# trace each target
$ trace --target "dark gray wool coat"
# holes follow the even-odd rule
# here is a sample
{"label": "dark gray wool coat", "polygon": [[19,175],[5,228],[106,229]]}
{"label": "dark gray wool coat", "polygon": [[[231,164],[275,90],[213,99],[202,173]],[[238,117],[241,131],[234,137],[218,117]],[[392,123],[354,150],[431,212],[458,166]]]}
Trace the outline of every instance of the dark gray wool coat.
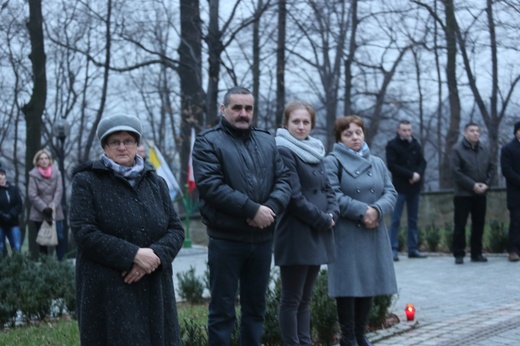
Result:
{"label": "dark gray wool coat", "polygon": [[289,204],[282,214],[277,217],[274,245],[274,256],[276,265],[319,265],[331,262],[335,259],[334,239],[333,230],[329,228],[331,221],[330,212],[337,221],[339,211],[334,192],[329,184],[324,165],[322,161],[314,164],[304,162],[291,150],[285,147],[279,146],[278,149],[283,160],[290,173],[290,182],[292,194]]}
{"label": "dark gray wool coat", "polygon": [[[181,345],[172,273],[172,263],[184,241],[184,231],[170,199],[166,183],[154,170],[145,167],[134,188],[120,175],[105,167],[100,161],[85,163],[75,170],[72,185],[70,224],[78,246],[76,269],[77,314],[82,345]],[[161,260],[161,265],[153,273],[144,275],[140,281],[130,284],[124,284],[122,273],[131,269],[136,252],[141,247],[151,247]]]}
{"label": "dark gray wool coat", "polygon": [[[392,212],[396,201],[397,193],[392,184],[389,172],[381,158],[370,155],[369,150],[361,157],[350,151],[341,143],[336,143],[333,148],[332,153],[325,157],[324,161],[331,186],[335,190],[340,212],[340,217],[334,228],[337,259],[328,265],[328,289],[330,297],[369,297],[397,293],[397,287],[390,242],[384,218]],[[368,206],[376,208],[379,213],[379,226],[374,229],[365,228],[362,221]]]}

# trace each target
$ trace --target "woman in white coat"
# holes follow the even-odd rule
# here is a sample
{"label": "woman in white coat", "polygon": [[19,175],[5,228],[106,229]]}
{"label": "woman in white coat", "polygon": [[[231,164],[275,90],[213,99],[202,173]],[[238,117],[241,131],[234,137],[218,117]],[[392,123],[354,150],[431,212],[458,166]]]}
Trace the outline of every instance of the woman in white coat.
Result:
{"label": "woman in white coat", "polygon": [[329,295],[336,298],[338,317],[341,330],[340,346],[353,345],[360,346],[371,345],[365,335],[369,314],[374,296],[396,294],[397,288],[391,246],[384,221],[384,217],[392,212],[397,194],[392,184],[389,173],[382,159],[372,155],[365,141],[365,127],[360,117],[353,115],[336,119],[334,126],[336,142],[331,153],[324,159],[329,181],[336,194],[340,212],[340,217],[334,228],[336,252],[336,261],[328,265]]}

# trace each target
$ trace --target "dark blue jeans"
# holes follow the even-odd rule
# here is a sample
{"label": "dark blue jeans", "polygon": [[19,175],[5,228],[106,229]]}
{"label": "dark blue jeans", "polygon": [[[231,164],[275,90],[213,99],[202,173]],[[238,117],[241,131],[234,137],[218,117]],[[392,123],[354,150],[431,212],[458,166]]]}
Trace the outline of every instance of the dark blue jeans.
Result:
{"label": "dark blue jeans", "polygon": [[209,345],[216,346],[223,346],[230,345],[232,333],[234,329],[236,320],[235,311],[235,304],[238,286],[240,286],[240,302],[241,310],[240,333],[240,345],[245,346],[261,345],[261,340],[265,309],[265,295],[269,283],[272,254],[272,241],[260,243],[246,243],[210,238],[208,248],[208,262],[210,274],[210,282],[211,300],[209,305],[208,326]]}
{"label": "dark blue jeans", "polygon": [[[67,245],[65,242],[64,232],[63,227],[63,221],[59,220],[61,221],[56,221],[56,228],[58,241],[58,245],[56,247],[56,254],[59,261],[61,261],[67,251]],[[40,254],[44,254],[47,255],[48,253],[48,247],[46,246],[39,246],[39,250]],[[39,230],[42,224],[42,222],[37,222],[35,221],[36,228]]]}
{"label": "dark blue jeans", "polygon": [[516,208],[510,208],[509,211],[510,218],[509,233],[508,245],[507,249],[509,253],[516,252],[518,253],[520,250],[520,206]]}
{"label": "dark blue jeans", "polygon": [[471,234],[470,238],[471,254],[472,259],[482,255],[482,241],[485,219],[487,199],[485,195],[483,196],[454,196],[454,222],[453,245],[453,253],[454,257],[464,257],[466,244],[465,228],[469,214],[471,214]]}
{"label": "dark blue jeans", "polygon": [[391,220],[390,229],[390,240],[394,254],[397,254],[399,246],[399,242],[398,238],[401,219],[405,202],[407,207],[408,233],[407,231],[408,253],[412,253],[418,251],[418,229],[417,224],[418,220],[419,200],[419,193],[411,193],[407,194],[399,193],[398,194]]}
{"label": "dark blue jeans", "polygon": [[11,248],[13,252],[21,252],[21,231],[19,226],[15,226],[13,227],[0,227],[0,254],[6,254],[6,241],[5,243],[6,236],[9,241]]}
{"label": "dark blue jeans", "polygon": [[293,266],[280,266],[281,288],[281,299],[279,309],[279,323],[281,332],[282,340],[284,346],[294,346],[311,345],[310,326],[310,305],[312,294],[312,290],[320,269],[319,265],[310,266],[306,265],[295,265]]}

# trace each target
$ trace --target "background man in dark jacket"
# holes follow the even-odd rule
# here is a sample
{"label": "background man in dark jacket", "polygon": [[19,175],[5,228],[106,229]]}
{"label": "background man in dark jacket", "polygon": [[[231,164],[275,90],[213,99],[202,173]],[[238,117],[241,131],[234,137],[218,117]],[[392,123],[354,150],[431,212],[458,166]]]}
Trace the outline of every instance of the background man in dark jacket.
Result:
{"label": "background man in dark jacket", "polygon": [[465,228],[468,216],[471,212],[471,262],[487,262],[487,258],[482,255],[482,239],[484,227],[486,210],[486,193],[493,178],[494,166],[491,159],[489,150],[480,143],[480,126],[474,123],[468,123],[465,127],[463,139],[454,146],[452,154],[452,168],[455,182],[454,189],[454,219],[453,252],[456,264],[464,264],[466,242],[465,235]]}
{"label": "background man in dark jacket", "polygon": [[394,186],[398,193],[397,199],[392,216],[390,228],[390,238],[393,251],[394,261],[399,261],[398,253],[399,243],[398,238],[401,218],[405,202],[407,207],[408,230],[407,234],[408,250],[408,258],[424,258],[428,256],[420,253],[418,247],[418,229],[417,225],[418,217],[420,189],[426,166],[426,162],[423,156],[420,145],[416,139],[412,137],[412,126],[410,122],[406,120],[399,121],[396,137],[388,142],[386,149],[386,159],[388,168],[392,175],[392,181]]}
{"label": "background man in dark jacket", "polygon": [[288,203],[291,195],[288,173],[278,153],[274,139],[268,132],[252,128],[254,98],[249,90],[242,87],[235,87],[228,90],[220,107],[222,114],[220,121],[216,126],[200,133],[195,142],[193,152],[194,175],[199,193],[201,215],[209,236],[208,255],[211,298],[208,317],[209,345],[229,345],[235,322],[235,302],[239,282],[240,290],[241,317],[240,330],[241,345],[260,345],[265,308],[265,294],[269,281],[272,253],[272,243],[275,218]]}
{"label": "background man in dark jacket", "polygon": [[506,179],[507,205],[510,215],[509,238],[508,245],[509,261],[516,262],[520,260],[519,254],[520,246],[520,121],[514,124],[514,132],[515,138],[508,144],[503,147],[501,151],[501,165],[502,173]]}

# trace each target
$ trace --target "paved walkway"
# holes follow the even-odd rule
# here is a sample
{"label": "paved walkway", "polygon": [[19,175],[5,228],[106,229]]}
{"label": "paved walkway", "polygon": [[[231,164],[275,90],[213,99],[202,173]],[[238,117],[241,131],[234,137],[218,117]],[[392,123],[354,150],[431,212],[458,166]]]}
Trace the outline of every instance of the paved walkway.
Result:
{"label": "paved walkway", "polygon": [[[400,255],[400,261],[395,263],[399,292],[395,301],[390,310],[400,318],[401,322],[394,327],[369,334],[369,339],[377,345],[394,345],[398,346],[417,345],[470,345],[474,346],[487,345],[520,345],[520,263],[509,263],[505,255],[488,255],[489,263],[471,263],[467,257],[464,265],[455,265],[453,257],[446,255],[431,254],[427,259],[409,259],[404,255]],[[187,271],[193,265],[197,276],[203,276],[206,269],[207,251],[205,247],[195,246],[191,249],[182,249],[174,262],[174,273]],[[416,309],[415,321],[411,322],[406,321],[404,310],[406,303],[413,303]],[[175,286],[178,280],[174,274]]]}

